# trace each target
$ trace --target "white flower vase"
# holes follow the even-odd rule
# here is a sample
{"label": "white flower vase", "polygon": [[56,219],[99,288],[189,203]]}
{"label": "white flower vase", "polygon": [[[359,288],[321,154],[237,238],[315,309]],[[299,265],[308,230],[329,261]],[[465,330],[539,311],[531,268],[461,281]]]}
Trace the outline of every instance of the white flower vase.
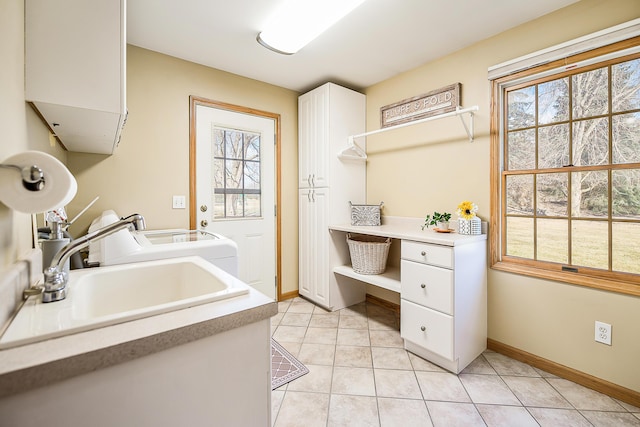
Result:
{"label": "white flower vase", "polygon": [[481,219],[475,216],[468,220],[461,218],[459,220],[459,234],[472,235],[477,235],[482,234],[481,229]]}

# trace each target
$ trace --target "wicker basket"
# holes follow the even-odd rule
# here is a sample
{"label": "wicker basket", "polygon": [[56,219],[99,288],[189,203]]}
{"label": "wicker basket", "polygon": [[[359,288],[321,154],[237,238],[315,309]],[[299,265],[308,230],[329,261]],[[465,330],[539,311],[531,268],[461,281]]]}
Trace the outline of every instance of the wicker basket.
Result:
{"label": "wicker basket", "polygon": [[350,232],[347,236],[347,241],[349,248],[353,269],[356,273],[368,275],[380,274],[384,272],[386,268],[387,259],[391,242],[390,238],[381,237],[366,235],[351,235]]}

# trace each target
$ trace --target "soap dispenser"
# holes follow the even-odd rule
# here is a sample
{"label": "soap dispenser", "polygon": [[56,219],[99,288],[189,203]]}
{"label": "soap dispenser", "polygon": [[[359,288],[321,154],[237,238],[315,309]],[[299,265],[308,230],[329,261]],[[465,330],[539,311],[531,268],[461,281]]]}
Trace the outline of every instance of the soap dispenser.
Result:
{"label": "soap dispenser", "polygon": [[[43,261],[43,271],[47,269],[50,265],[52,260],[59,250],[70,242],[69,238],[64,237],[61,224],[60,222],[51,221],[50,224],[50,231],[49,238],[41,240],[41,244]],[[67,260],[63,268],[67,274],[69,270],[69,261]]]}

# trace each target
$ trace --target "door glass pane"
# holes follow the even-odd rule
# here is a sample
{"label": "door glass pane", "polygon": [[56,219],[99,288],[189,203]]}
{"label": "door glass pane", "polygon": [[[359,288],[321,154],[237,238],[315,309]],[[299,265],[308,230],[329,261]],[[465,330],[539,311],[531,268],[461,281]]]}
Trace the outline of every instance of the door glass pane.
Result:
{"label": "door glass pane", "polygon": [[243,182],[242,178],[243,176],[243,163],[240,161],[230,160],[225,161],[226,172],[225,170],[226,181],[225,186],[228,189],[238,189],[242,188]]}
{"label": "door glass pane", "polygon": [[608,118],[599,118],[601,119],[584,120],[573,123],[573,166],[579,166],[603,165],[609,163],[609,122]]}
{"label": "door glass pane", "polygon": [[537,202],[536,208],[537,210],[537,215],[544,216],[567,216],[568,196],[568,174],[564,173],[552,174],[541,174],[537,175],[536,182],[537,192],[536,190]]}
{"label": "door glass pane", "polygon": [[571,191],[572,205],[572,217],[606,217],[608,214],[608,176],[607,171],[581,171],[572,173],[572,187]]}
{"label": "door glass pane", "polygon": [[213,138],[214,144],[213,148],[214,156],[219,158],[224,157],[224,145],[225,139],[224,130],[213,127]]}
{"label": "door glass pane", "polygon": [[533,215],[533,175],[514,175],[507,177],[506,189],[507,193],[506,197],[507,201],[507,214],[526,215]]}
{"label": "door glass pane", "polygon": [[245,197],[245,208],[244,217],[257,217],[261,216],[261,196],[258,194],[246,194]]}
{"label": "door glass pane", "polygon": [[572,76],[573,119],[577,119],[591,117],[608,113],[608,68],[602,68],[582,73]]}
{"label": "door glass pane", "polygon": [[213,172],[214,176],[213,178],[214,188],[218,189],[222,189],[225,187],[224,178],[224,159],[214,159],[213,163],[214,165]]}
{"label": "door glass pane", "polygon": [[620,112],[636,109],[640,109],[640,59],[636,59],[611,66],[612,68],[612,112]]}
{"label": "door glass pane", "polygon": [[244,189],[260,189],[260,163],[251,161],[245,163],[244,176]]}
{"label": "door glass pane", "polygon": [[508,115],[507,121],[508,129],[517,129],[534,126],[535,122],[535,107],[536,109],[535,86],[529,87],[509,92],[507,101]]}
{"label": "door glass pane", "polygon": [[214,218],[220,218],[225,216],[225,195],[223,194],[214,194]]}
{"label": "door glass pane", "polygon": [[559,79],[547,82],[538,85],[538,123],[540,125],[569,120],[569,83],[568,78]]}
{"label": "door glass pane", "polygon": [[614,222],[612,225],[612,244],[613,262],[612,269],[616,271],[640,274],[640,239],[640,223],[630,223]]}
{"label": "door glass pane", "polygon": [[568,263],[568,221],[557,219],[538,219],[536,230],[536,241],[537,259],[541,261],[555,262],[564,264]]}
{"label": "door glass pane", "polygon": [[238,131],[230,130],[225,130],[225,157],[229,159],[242,159],[243,155],[243,136],[242,132]]}
{"label": "door glass pane", "polygon": [[258,161],[260,160],[260,134],[245,133],[245,153],[244,158],[245,160]]}
{"label": "door glass pane", "polygon": [[534,253],[534,249],[533,219],[527,218],[508,217],[506,226],[507,230],[506,255],[528,258],[533,258]]}
{"label": "door glass pane", "polygon": [[531,129],[530,130],[511,132],[508,135],[508,170],[522,170],[535,168],[535,130]]}
{"label": "door glass pane", "polygon": [[243,194],[226,194],[226,217],[244,217],[243,200]]}
{"label": "door glass pane", "polygon": [[613,116],[612,121],[612,127],[613,135],[612,160],[613,164],[632,163],[640,162],[640,113],[634,113]]}
{"label": "door glass pane", "polygon": [[612,171],[612,217],[619,219],[640,219],[640,169],[629,169],[627,170],[618,170]]}
{"label": "door glass pane", "polygon": [[603,269],[608,269],[608,223],[604,221],[584,221],[574,220],[572,223],[572,245],[571,264],[587,267]]}

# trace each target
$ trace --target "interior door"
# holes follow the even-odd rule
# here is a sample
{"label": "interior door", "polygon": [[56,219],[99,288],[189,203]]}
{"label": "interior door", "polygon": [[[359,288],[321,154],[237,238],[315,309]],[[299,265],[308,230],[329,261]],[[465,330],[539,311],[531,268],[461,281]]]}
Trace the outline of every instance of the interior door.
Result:
{"label": "interior door", "polygon": [[276,228],[275,215],[276,199],[275,148],[276,122],[273,117],[265,117],[240,108],[231,109],[225,105],[219,106],[202,103],[192,103],[192,131],[195,135],[195,145],[192,137],[192,174],[191,205],[192,209],[191,216],[196,228],[221,234],[235,241],[238,246],[238,266],[239,278],[271,298],[276,299],[277,290],[276,269]]}

